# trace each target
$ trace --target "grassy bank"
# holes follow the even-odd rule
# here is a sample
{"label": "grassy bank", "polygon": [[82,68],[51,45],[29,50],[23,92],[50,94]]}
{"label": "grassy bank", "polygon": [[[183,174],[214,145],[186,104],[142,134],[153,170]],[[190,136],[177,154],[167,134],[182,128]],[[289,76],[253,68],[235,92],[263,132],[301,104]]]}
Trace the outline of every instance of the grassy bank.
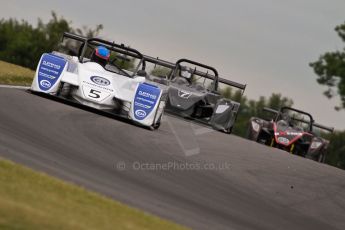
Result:
{"label": "grassy bank", "polygon": [[145,213],[84,189],[51,177],[5,160],[0,159],[0,229],[23,229],[27,230],[34,229],[74,229],[151,229],[185,229],[180,226]]}
{"label": "grassy bank", "polygon": [[34,75],[35,72],[30,69],[26,68],[16,65],[2,61],[0,61],[0,84],[17,85],[22,85],[27,86],[31,85]]}

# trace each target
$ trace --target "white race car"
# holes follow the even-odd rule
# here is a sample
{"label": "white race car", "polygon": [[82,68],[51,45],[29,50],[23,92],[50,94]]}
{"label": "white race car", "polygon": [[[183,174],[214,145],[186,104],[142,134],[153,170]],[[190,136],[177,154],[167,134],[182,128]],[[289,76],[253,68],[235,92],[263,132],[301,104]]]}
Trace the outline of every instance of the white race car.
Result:
{"label": "white race car", "polygon": [[[31,88],[32,92],[42,93],[52,95],[100,110],[112,113],[129,119],[141,125],[154,129],[159,127],[165,105],[166,97],[166,89],[146,81],[145,78],[137,74],[143,63],[143,55],[137,50],[111,42],[96,38],[87,39],[80,36],[68,33],[64,33],[63,39],[68,38],[77,43],[81,43],[79,50],[77,55],[69,55],[58,52],[46,53],[41,56]],[[131,57],[132,63],[131,71],[121,68],[121,63],[118,58],[127,56]]]}

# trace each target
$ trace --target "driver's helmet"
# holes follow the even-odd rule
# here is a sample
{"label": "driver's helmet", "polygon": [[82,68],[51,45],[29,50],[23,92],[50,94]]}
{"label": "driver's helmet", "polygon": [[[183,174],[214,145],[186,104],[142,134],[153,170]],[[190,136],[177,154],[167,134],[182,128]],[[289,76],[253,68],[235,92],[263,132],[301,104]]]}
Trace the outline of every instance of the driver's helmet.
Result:
{"label": "driver's helmet", "polygon": [[96,47],[92,55],[91,60],[92,61],[97,63],[104,67],[107,63],[109,59],[110,55],[110,51],[105,47],[103,46],[99,46],[97,47]]}
{"label": "driver's helmet", "polygon": [[188,80],[189,81],[190,81],[192,76],[192,72],[191,68],[183,66],[181,66],[180,72],[180,76]]}
{"label": "driver's helmet", "polygon": [[284,120],[288,125],[292,127],[295,126],[294,122],[290,115],[286,112],[282,114],[282,120]]}

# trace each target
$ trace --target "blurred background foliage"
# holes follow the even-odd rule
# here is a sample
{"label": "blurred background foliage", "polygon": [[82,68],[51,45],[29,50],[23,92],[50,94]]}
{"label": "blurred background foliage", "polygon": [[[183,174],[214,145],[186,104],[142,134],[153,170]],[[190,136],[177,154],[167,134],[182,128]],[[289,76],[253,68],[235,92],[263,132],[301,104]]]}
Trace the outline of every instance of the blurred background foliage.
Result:
{"label": "blurred background foliage", "polygon": [[89,28],[85,26],[81,28],[73,28],[70,22],[62,17],[58,17],[56,13],[52,11],[52,18],[46,23],[39,19],[36,27],[34,27],[24,20],[19,21],[12,18],[7,20],[3,19],[0,20],[0,60],[27,67],[34,70],[36,67],[42,53],[46,52],[50,52],[58,46],[61,40],[63,32],[70,32],[90,37],[97,36],[104,26],[98,24],[95,29]]}
{"label": "blurred background foliage", "polygon": [[[309,64],[313,69],[317,77],[317,82],[321,85],[327,86],[327,90],[323,93],[326,97],[331,98],[335,96],[339,96],[341,102],[340,105],[335,107],[336,111],[337,110],[345,109],[345,46],[341,50],[337,50],[332,52],[327,52],[321,55],[318,60]],[[345,43],[345,22],[335,27],[335,30],[341,40]]]}

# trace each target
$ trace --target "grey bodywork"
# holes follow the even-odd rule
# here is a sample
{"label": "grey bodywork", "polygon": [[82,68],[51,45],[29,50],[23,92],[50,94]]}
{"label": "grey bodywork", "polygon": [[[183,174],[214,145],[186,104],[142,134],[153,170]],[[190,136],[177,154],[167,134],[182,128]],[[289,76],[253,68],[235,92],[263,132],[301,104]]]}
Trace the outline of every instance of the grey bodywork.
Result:
{"label": "grey bodywork", "polygon": [[[209,125],[215,129],[227,133],[231,133],[233,127],[240,107],[240,103],[223,97],[219,91],[218,84],[220,82],[228,86],[236,87],[244,91],[246,86],[229,80],[223,79],[218,77],[218,72],[212,67],[193,61],[186,59],[181,59],[176,62],[174,70],[170,76],[171,83],[168,92],[168,99],[165,111],[185,118],[189,118],[203,123]],[[211,70],[212,74],[204,73],[194,69],[192,75],[208,79],[212,81],[212,85],[208,87],[194,82],[191,83],[178,76],[178,72],[181,67],[183,67],[183,64],[189,64]]]}

